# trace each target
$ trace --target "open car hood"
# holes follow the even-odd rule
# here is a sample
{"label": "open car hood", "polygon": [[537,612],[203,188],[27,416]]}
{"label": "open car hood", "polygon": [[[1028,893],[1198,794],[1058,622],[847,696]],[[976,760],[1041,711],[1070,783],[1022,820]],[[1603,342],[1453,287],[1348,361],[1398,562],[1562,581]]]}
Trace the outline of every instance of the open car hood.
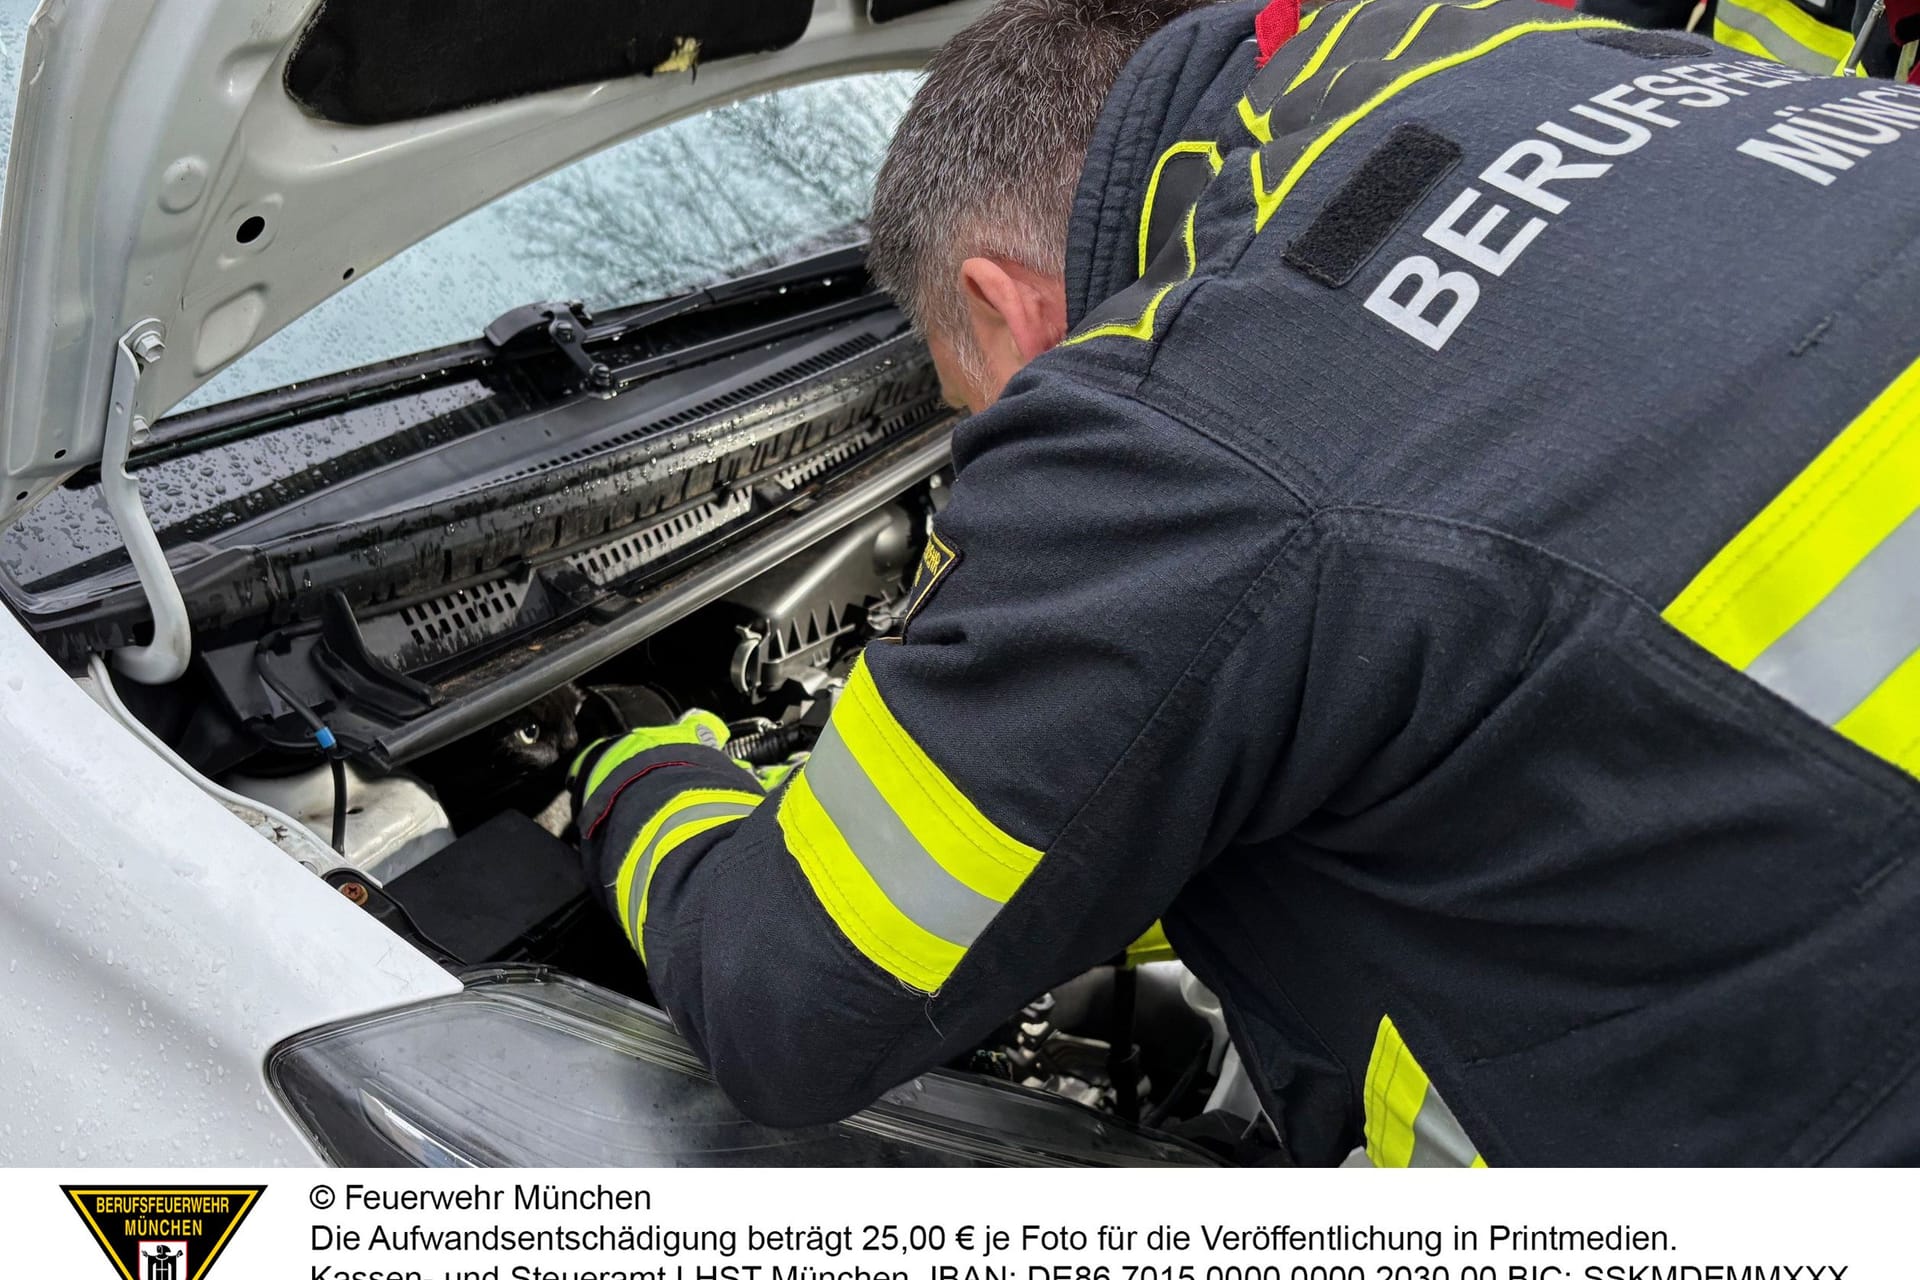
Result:
{"label": "open car hood", "polygon": [[403,249],[501,194],[631,134],[734,99],[833,74],[917,66],[980,5],[906,0],[587,0],[560,6],[548,0],[46,0],[28,31],[0,238],[0,525],[80,467],[100,460],[110,421],[130,437],[274,332]]}

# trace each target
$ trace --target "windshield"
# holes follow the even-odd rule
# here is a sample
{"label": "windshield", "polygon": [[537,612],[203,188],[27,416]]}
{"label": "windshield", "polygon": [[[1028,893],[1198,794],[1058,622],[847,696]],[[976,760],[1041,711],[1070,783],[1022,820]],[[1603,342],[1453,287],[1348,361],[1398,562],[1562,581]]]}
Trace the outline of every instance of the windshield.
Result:
{"label": "windshield", "polygon": [[[236,361],[174,410],[180,412],[387,359],[476,338],[497,315],[529,301],[579,299],[596,309],[676,293],[856,240],[885,146],[914,89],[911,72],[858,76],[801,86],[713,110],[615,145],[488,204],[392,258]],[[390,418],[371,412],[288,429],[156,465],[140,473],[150,510],[162,531],[379,441],[396,429]],[[97,489],[56,490],[0,535],[0,566],[18,585],[48,579],[119,546]],[[1,147],[10,135],[24,36],[35,0],[0,0]]]}
{"label": "windshield", "polygon": [[495,201],[403,252],[245,355],[178,407],[188,409],[477,336],[494,317],[529,300],[580,299],[595,309],[674,293],[854,240],[888,139],[912,95],[914,75],[894,73],[853,77],[793,88],[705,113],[619,144]]}

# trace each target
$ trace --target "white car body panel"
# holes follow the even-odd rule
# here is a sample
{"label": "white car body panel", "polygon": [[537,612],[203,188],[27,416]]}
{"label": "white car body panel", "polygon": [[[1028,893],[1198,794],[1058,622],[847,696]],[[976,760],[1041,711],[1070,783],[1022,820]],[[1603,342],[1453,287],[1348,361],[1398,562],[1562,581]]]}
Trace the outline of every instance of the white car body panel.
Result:
{"label": "white car body panel", "polygon": [[299,1030],[459,990],[457,981],[202,792],[134,738],[57,667],[13,617],[0,610],[0,757],[9,761],[0,808],[0,1007],[6,1010],[0,1060],[10,1099],[0,1114],[0,1162],[12,1165],[258,1165],[318,1162],[319,1157],[272,1096],[264,1074],[266,1051]]}
{"label": "white car body panel", "polygon": [[[879,25],[866,18],[866,0],[819,0],[803,39],[787,49],[666,73],[591,84],[392,125],[342,126],[306,116],[282,89],[286,58],[317,0],[47,0],[29,28],[0,242],[0,525],[100,454],[117,340],[148,317],[163,324],[167,357],[140,377],[132,413],[151,422],[252,347],[362,274],[469,211],[568,162],[645,129],[781,85],[860,71],[915,67],[983,6],[960,2]],[[254,215],[265,219],[265,233],[243,246],[234,231]]]}

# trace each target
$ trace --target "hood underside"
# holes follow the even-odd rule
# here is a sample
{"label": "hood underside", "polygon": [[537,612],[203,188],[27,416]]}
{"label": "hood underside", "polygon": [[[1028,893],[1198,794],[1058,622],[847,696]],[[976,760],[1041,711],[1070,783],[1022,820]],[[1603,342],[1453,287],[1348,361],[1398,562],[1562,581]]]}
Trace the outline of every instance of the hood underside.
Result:
{"label": "hood underside", "polygon": [[[978,0],[931,7],[863,0],[668,0],[643,6],[612,0],[555,5],[546,0],[47,0],[28,32],[0,243],[0,525],[79,468],[99,460],[110,414],[150,423],[268,336],[390,257],[494,198],[621,138],[735,99],[830,75],[915,66],[977,10]],[[123,337],[152,334],[121,351]]]}

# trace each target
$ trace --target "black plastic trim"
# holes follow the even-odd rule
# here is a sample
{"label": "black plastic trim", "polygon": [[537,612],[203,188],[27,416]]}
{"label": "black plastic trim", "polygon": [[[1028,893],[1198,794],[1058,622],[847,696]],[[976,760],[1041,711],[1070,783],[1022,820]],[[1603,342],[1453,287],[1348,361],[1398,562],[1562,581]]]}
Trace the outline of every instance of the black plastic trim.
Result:
{"label": "black plastic trim", "polygon": [[892,448],[826,490],[802,512],[729,548],[726,553],[654,586],[626,612],[575,642],[546,650],[517,669],[490,680],[471,693],[450,698],[430,712],[380,737],[373,753],[384,765],[397,765],[455,741],[582,675],[871,511],[951,464],[951,436],[943,425],[933,440],[917,439]]}

